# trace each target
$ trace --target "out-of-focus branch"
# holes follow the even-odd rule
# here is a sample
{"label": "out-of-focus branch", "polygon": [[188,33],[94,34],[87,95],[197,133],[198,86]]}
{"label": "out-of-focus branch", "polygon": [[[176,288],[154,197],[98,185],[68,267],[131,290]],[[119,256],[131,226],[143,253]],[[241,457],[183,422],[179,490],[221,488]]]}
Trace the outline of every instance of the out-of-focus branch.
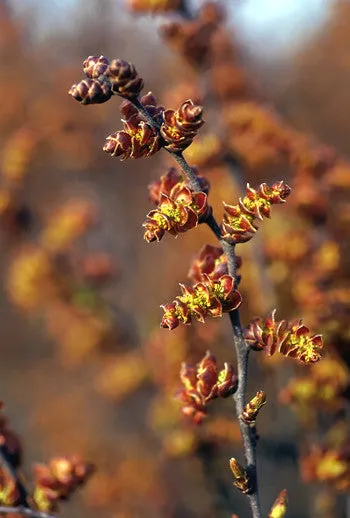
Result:
{"label": "out-of-focus branch", "polygon": [[12,461],[7,448],[5,444],[0,444],[0,462],[5,468],[14,482],[18,495],[21,507],[29,509],[28,497],[28,493],[25,487],[18,474],[16,469],[13,465]]}
{"label": "out-of-focus branch", "polygon": [[53,515],[47,514],[47,513],[32,509],[28,507],[19,506],[15,507],[12,507],[0,506],[0,514],[19,514],[33,518],[57,518]]}

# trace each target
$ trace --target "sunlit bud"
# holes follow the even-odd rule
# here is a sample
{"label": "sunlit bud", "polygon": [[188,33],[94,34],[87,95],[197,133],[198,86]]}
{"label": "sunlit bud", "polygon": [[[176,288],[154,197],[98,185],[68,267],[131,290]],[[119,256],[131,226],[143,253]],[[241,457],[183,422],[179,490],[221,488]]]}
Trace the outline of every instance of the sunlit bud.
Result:
{"label": "sunlit bud", "polygon": [[258,414],[260,409],[266,404],[266,395],[264,391],[259,391],[250,401],[245,407],[242,412],[242,420],[247,423],[254,423]]}
{"label": "sunlit bud", "polygon": [[235,458],[231,458],[230,461],[230,467],[235,479],[234,484],[241,492],[245,494],[249,493],[250,489],[249,481],[248,476],[246,471],[238,462]]}
{"label": "sunlit bud", "polygon": [[286,514],[287,508],[287,492],[286,490],[282,490],[275,501],[272,507],[268,516],[268,518],[284,518]]}

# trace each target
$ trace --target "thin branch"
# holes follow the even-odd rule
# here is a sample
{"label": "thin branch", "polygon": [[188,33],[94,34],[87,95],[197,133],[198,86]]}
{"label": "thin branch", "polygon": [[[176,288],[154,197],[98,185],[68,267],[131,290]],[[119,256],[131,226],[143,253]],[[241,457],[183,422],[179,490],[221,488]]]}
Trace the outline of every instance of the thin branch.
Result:
{"label": "thin branch", "polygon": [[250,350],[245,341],[243,335],[239,312],[236,310],[229,313],[234,337],[234,343],[236,351],[237,363],[238,385],[237,390],[233,396],[235,402],[236,410],[243,442],[244,451],[249,478],[251,485],[251,492],[247,495],[250,502],[252,513],[254,518],[261,518],[261,513],[257,477],[256,439],[255,434],[251,428],[241,418],[242,412],[244,408],[246,399],[246,391],[248,376],[248,359]]}
{"label": "thin branch", "polygon": [[57,518],[56,516],[43,512],[29,508],[20,506],[16,507],[12,507],[0,506],[0,514],[20,514],[33,518]]}
{"label": "thin branch", "polygon": [[21,507],[25,508],[29,508],[28,497],[28,493],[26,488],[12,463],[10,455],[7,448],[5,444],[0,444],[0,462],[6,469],[13,480],[17,489]]}
{"label": "thin branch", "polygon": [[187,162],[183,156],[181,152],[177,153],[167,150],[169,153],[179,165],[185,177],[190,188],[194,191],[201,191],[200,183],[199,182],[197,176],[195,172]]}
{"label": "thin branch", "polygon": [[[204,221],[210,228],[220,242],[227,259],[229,273],[233,276],[238,285],[239,280],[237,274],[237,262],[235,254],[235,245],[230,245],[224,240],[222,238],[219,225],[212,214]],[[193,191],[201,191],[201,187],[196,174],[193,168],[188,163],[181,152],[175,152],[167,150],[169,154],[173,157],[180,167],[186,179],[188,184]],[[160,126],[153,118],[139,99],[133,99],[132,102],[149,124],[159,132]]]}
{"label": "thin branch", "polygon": [[[251,490],[248,496],[252,512],[253,518],[261,518],[261,512],[259,498],[257,479],[256,438],[251,428],[240,419],[246,400],[246,388],[248,376],[248,363],[249,349],[244,339],[238,309],[229,313],[230,320],[232,327],[237,360],[238,386],[237,390],[233,397],[235,402],[237,416],[239,423],[242,438],[248,473],[251,484]],[[222,238],[220,228],[212,213],[204,222],[208,225],[220,243],[226,256],[228,268],[228,273],[233,276],[237,284],[239,283],[239,278],[237,274],[237,261],[235,253],[235,246],[228,243]],[[193,191],[201,191],[201,187],[196,174],[181,153],[177,153],[167,150],[179,165],[186,179],[188,184]],[[159,132],[160,126],[148,112],[139,99],[132,100],[134,105],[144,117],[150,125]]]}
{"label": "thin branch", "polygon": [[148,124],[154,128],[159,132],[160,128],[160,126],[153,118],[149,113],[145,107],[138,98],[131,98],[133,99],[129,99],[129,100],[137,109],[142,115],[148,123]]}

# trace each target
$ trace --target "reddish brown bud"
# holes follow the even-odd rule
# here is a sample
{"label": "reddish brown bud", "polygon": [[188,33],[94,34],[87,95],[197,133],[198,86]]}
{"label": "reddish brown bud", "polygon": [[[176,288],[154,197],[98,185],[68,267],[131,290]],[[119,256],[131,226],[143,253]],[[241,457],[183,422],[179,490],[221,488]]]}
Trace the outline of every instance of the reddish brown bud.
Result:
{"label": "reddish brown bud", "polygon": [[[192,263],[190,270],[188,274],[189,278],[194,281],[202,281],[205,275],[213,280],[217,280],[224,275],[228,274],[227,260],[222,248],[207,244],[202,247],[196,258]],[[241,258],[236,256],[238,269],[241,265]]]}
{"label": "reddish brown bud", "polygon": [[196,387],[197,390],[200,394],[202,396],[209,399],[217,397],[217,391],[216,387],[217,377],[217,365],[215,356],[208,351],[205,356],[197,366],[197,377],[198,379]]}
{"label": "reddish brown bud", "polygon": [[160,241],[163,237],[166,231],[169,227],[169,218],[165,215],[162,214],[155,210],[150,212],[147,216],[147,221],[142,225],[145,229],[144,238],[148,243],[155,241]]}
{"label": "reddish brown bud", "polygon": [[236,391],[238,379],[235,373],[233,366],[229,363],[224,363],[224,369],[219,372],[217,386],[218,396],[225,398],[230,396]]}
{"label": "reddish brown bud", "polygon": [[123,130],[118,132],[114,133],[107,137],[106,142],[103,148],[104,151],[111,154],[112,156],[121,157],[122,160],[129,158],[131,153],[131,136]]}
{"label": "reddish brown bud", "polygon": [[132,64],[120,59],[115,59],[110,63],[109,70],[109,77],[111,84],[113,93],[126,98],[134,98],[138,96],[144,85],[143,79],[139,77],[135,68]]}
{"label": "reddish brown bud", "polygon": [[195,105],[192,100],[186,100],[180,107],[176,113],[175,119],[178,129],[184,132],[184,133],[193,132],[197,133],[198,129],[205,123],[202,119],[203,107],[198,105]]}
{"label": "reddish brown bud", "polygon": [[161,305],[162,310],[163,308],[164,314],[161,323],[161,327],[170,329],[171,330],[175,329],[179,324],[179,319],[177,316],[177,311],[176,304],[174,303],[169,303],[167,304]]}
{"label": "reddish brown bud", "polygon": [[183,406],[182,410],[183,414],[190,417],[198,424],[202,421],[206,414],[207,410],[207,406],[210,401],[219,397],[226,397],[233,393],[237,383],[237,379],[230,364],[225,363],[225,367],[220,373],[218,378],[218,372],[216,358],[208,350],[203,359],[198,363],[196,367],[183,363],[181,367],[180,378],[185,387],[177,391],[176,398],[181,402]]}
{"label": "reddish brown bud", "polygon": [[124,129],[123,131],[119,131],[107,137],[107,142],[103,149],[113,156],[120,156],[122,160],[130,158],[138,158],[151,156],[157,152],[161,146],[159,137],[155,129],[135,114],[126,121],[123,121]]}
{"label": "reddish brown bud", "polygon": [[223,310],[227,312],[231,311],[237,308],[242,303],[242,298],[240,292],[235,289],[235,281],[233,277],[229,275],[223,275],[215,281],[214,289],[216,294],[220,300],[223,306]]}
{"label": "reddish brown bud", "polygon": [[[191,287],[189,287],[179,284],[183,293],[174,300],[172,308],[172,312],[177,316],[176,327],[181,322],[185,324],[191,323],[192,318],[200,322],[204,322],[207,316],[215,317],[221,317],[224,310],[227,312],[238,308],[242,301],[241,295],[235,288],[235,284],[234,280],[231,276],[225,275],[215,281],[204,274],[202,281],[197,283]],[[168,314],[162,321],[162,326],[167,327]]]}
{"label": "reddish brown bud", "polygon": [[162,136],[167,143],[164,147],[169,150],[175,152],[181,152],[189,146],[196,135],[199,129],[204,123],[202,119],[202,114],[203,110],[201,106],[196,105],[190,100],[186,100],[177,111],[169,110],[164,111],[163,116],[164,121],[160,130]]}
{"label": "reddish brown bud", "polygon": [[150,201],[155,205],[159,204],[162,194],[169,196],[172,189],[176,184],[182,181],[182,176],[174,167],[170,167],[167,171],[159,180],[153,182],[148,186],[149,196]]}
{"label": "reddish brown bud", "polygon": [[148,92],[146,95],[142,96],[140,100],[142,105],[143,105],[156,123],[156,124],[160,126],[162,124],[163,120],[164,106],[162,105],[158,105],[156,97],[151,93],[153,92]]}
{"label": "reddish brown bud", "polygon": [[[162,113],[163,115],[164,107],[157,104],[157,101],[154,95],[150,91],[147,94],[141,97],[140,101],[154,121],[159,125],[163,122]],[[130,100],[124,100],[120,107],[121,112],[125,120],[127,121],[134,116],[140,117],[138,110]]]}
{"label": "reddish brown bud", "polygon": [[83,69],[86,76],[91,79],[96,79],[103,75],[108,75],[109,61],[107,58],[101,55],[100,57],[96,56],[89,56],[83,63]]}
{"label": "reddish brown bud", "polygon": [[160,185],[156,184],[152,184],[153,190],[152,195],[155,200],[159,197],[158,208],[150,212],[147,216],[147,221],[142,225],[147,229],[144,238],[149,242],[159,240],[162,238],[165,232],[157,231],[157,227],[168,232],[173,235],[185,232],[197,226],[200,219],[204,218],[209,214],[210,208],[207,203],[207,195],[202,192],[193,192],[187,187],[185,182],[178,182],[173,185],[168,195],[158,190],[162,182],[166,191],[176,180],[176,171],[170,170],[168,175],[161,179]]}
{"label": "reddish brown bud", "polygon": [[123,117],[126,121],[139,114],[138,110],[130,101],[125,99],[121,104],[120,107],[120,111]]}
{"label": "reddish brown bud", "polygon": [[[160,179],[153,182],[148,186],[149,194],[150,201],[155,205],[159,205],[161,199],[162,193],[168,197],[173,196],[170,192],[176,193],[176,190],[172,191],[173,187],[178,184],[181,184],[181,189],[183,186],[187,187],[186,179],[185,181],[180,173],[174,167],[170,167],[167,171]],[[208,194],[210,186],[208,180],[204,177],[196,175],[201,187],[201,193]],[[193,167],[193,171],[197,174],[197,170]],[[195,198],[192,200],[195,201]]]}
{"label": "reddish brown bud", "polygon": [[85,79],[76,84],[73,84],[69,92],[70,95],[82,104],[94,104],[103,103],[109,100],[112,95],[111,86],[106,82],[101,82],[96,79]]}

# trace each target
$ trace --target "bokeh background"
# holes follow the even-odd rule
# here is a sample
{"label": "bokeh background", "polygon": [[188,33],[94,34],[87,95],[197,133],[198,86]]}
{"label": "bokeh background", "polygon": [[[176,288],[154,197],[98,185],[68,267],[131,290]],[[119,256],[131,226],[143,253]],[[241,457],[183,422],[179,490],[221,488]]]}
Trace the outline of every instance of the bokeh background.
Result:
{"label": "bokeh background", "polygon": [[[1,342],[0,393],[13,427],[21,434],[25,448],[25,473],[30,477],[31,464],[57,455],[77,452],[97,465],[97,472],[78,497],[61,508],[62,516],[92,516],[173,518],[249,516],[246,501],[233,486],[227,458],[242,454],[231,400],[219,402],[201,429],[182,422],[180,408],[172,403],[181,361],[198,362],[208,348],[216,354],[219,362],[235,361],[227,320],[172,332],[159,330],[160,304],[172,300],[177,294],[177,283],[185,281],[191,260],[203,244],[214,241],[206,229],[199,228],[173,240],[169,235],[159,244],[147,244],[142,238],[142,224],[149,209],[147,186],[172,165],[164,152],[147,159],[120,162],[101,151],[106,136],[121,127],[118,98],[101,105],[83,107],[66,94],[72,83],[82,78],[81,63],[88,55],[101,54],[133,61],[147,86],[166,107],[174,107],[189,97],[201,99],[205,108],[204,140],[187,157],[211,180],[213,207],[221,215],[221,200],[234,203],[247,181],[254,185],[286,177],[297,193],[287,212],[277,206],[271,221],[264,222],[258,238],[242,248],[243,264],[244,323],[277,307],[282,318],[303,318],[326,333],[331,351],[329,359],[337,364],[324,379],[337,379],[337,402],[320,418],[313,399],[292,409],[290,393],[280,402],[278,396],[295,376],[310,376],[287,360],[252,358],[249,388],[251,394],[263,387],[270,399],[259,423],[259,471],[263,509],[266,516],[280,489],[289,488],[290,517],[346,517],[344,489],[313,474],[312,459],[300,470],[300,459],[312,442],[322,442],[334,425],[343,430],[349,333],[346,329],[349,307],[347,231],[350,215],[347,196],[350,184],[350,106],[349,101],[350,65],[350,6],[347,1],[315,0],[240,0],[228,2],[223,34],[198,52],[211,54],[206,62],[185,60],[182,43],[162,37],[160,29],[173,13],[158,16],[132,11],[130,2],[119,0],[71,0],[44,2],[40,0],[0,0],[0,145],[1,278],[0,323]],[[189,3],[194,12],[204,4],[200,1]],[[344,439],[338,431],[334,452]]]}

